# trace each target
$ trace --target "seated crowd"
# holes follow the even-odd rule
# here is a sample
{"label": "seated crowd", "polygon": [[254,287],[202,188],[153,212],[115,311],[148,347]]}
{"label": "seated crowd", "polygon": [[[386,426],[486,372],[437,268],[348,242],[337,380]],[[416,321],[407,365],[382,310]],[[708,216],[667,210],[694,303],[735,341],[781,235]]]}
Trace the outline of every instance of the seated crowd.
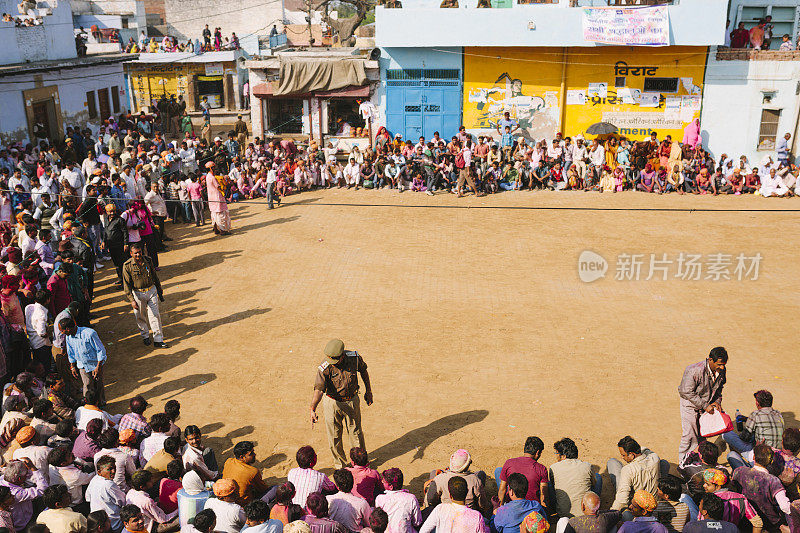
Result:
{"label": "seated crowd", "polygon": [[[404,472],[394,466],[377,472],[363,448],[351,448],[349,466],[334,471],[331,477],[317,469],[317,455],[310,445],[299,448],[286,480],[270,486],[261,475],[252,441],[236,442],[232,456],[219,468],[214,450],[204,445],[202,432],[197,425],[178,426],[181,405],[171,399],[161,412],[145,417],[148,403],[141,395],[130,399],[128,413],[115,416],[104,411],[92,386],[81,397],[66,392],[65,381],[55,372],[43,380],[23,371],[5,391],[0,425],[2,468],[0,483],[0,528],[7,532],[54,533],[213,533],[262,533],[301,532],[326,533],[440,532],[517,533],[734,533],[738,531],[795,531],[800,524],[800,495],[798,491],[800,428],[784,428],[783,416],[772,407],[772,394],[762,390],[755,394],[755,411],[745,419],[740,432],[731,431],[721,437],[732,448],[726,465],[720,463],[720,446],[705,440],[676,468],[628,435],[617,442],[618,457],[608,459],[604,478],[593,465],[580,459],[576,442],[567,437],[555,442],[549,468],[543,464],[544,442],[536,436],[527,437],[520,455],[495,468],[492,484],[483,471],[474,469],[470,452],[456,449],[445,468],[431,472],[418,497],[406,488]],[[603,506],[603,484],[609,485]]]}
{"label": "seated crowd", "polygon": [[[659,141],[655,132],[647,140],[633,142],[614,134],[588,142],[580,135],[574,139],[557,134],[552,141],[529,142],[513,133],[516,123],[509,118],[498,143],[488,136],[475,139],[463,128],[447,142],[436,131],[430,140],[420,137],[416,143],[397,134],[392,138],[384,127],[378,130],[374,149],[355,145],[344,154],[330,142],[322,149],[313,140],[307,150],[301,150],[291,141],[264,141],[257,137],[245,147],[239,146],[232,131],[227,141],[217,140],[217,146],[228,146],[232,163],[228,174],[230,189],[236,193],[235,199],[267,196],[270,183],[277,197],[308,189],[337,187],[378,189],[388,187],[401,192],[408,190],[433,195],[437,190],[461,195],[470,191],[480,195],[512,190],[535,189],[617,192],[631,190],[661,194],[666,193],[711,195],[752,193],[767,197],[788,197],[800,192],[799,170],[788,150],[789,133],[779,141],[776,159],[767,154],[758,165],[751,165],[745,155],[736,159],[723,153],[716,160],[702,148],[698,136],[680,143],[668,137]],[[212,144],[202,139],[197,147],[207,148]]]}

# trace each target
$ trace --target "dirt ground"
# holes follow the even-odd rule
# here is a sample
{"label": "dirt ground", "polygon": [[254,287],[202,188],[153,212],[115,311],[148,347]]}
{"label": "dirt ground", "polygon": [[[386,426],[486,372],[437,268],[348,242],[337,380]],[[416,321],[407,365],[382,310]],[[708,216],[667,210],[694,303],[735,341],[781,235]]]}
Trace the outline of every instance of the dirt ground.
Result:
{"label": "dirt ground", "polygon": [[[713,346],[724,345],[731,354],[723,406],[746,413],[754,409],[753,392],[764,387],[772,392],[789,425],[797,425],[796,379],[800,373],[796,326],[799,298],[791,284],[799,272],[796,254],[800,201],[750,197],[655,196],[638,193],[607,194],[509,192],[479,199],[405,192],[329,190],[308,192],[288,198],[281,207],[269,212],[263,202],[232,205],[234,235],[218,239],[207,227],[168,224],[172,249],[161,256],[166,303],[161,305],[169,349],[158,351],[141,345],[129,306],[111,285],[111,268],[102,269],[96,298],[97,328],[108,347],[107,390],[112,412],[124,412],[129,397],[142,393],[153,405],[150,415],[171,398],[182,402],[181,426],[199,424],[219,456],[227,457],[238,440],[254,440],[265,477],[276,482],[293,467],[296,448],[309,443],[317,449],[323,469],[333,465],[322,423],[313,428],[307,415],[314,375],[326,341],[339,336],[368,362],[376,404],[362,408],[364,431],[372,462],[378,469],[399,466],[416,492],[431,469],[445,467],[454,449],[468,448],[476,467],[490,472],[507,458],[521,455],[525,437],[536,434],[545,441],[544,465],[554,462],[553,442],[566,435],[577,441],[581,456],[604,472],[607,458],[617,456],[616,440],[628,434],[674,463],[680,434],[677,387],[685,365],[702,360]],[[647,278],[651,253],[674,260],[681,254],[732,254],[731,277],[738,254],[762,256],[757,280],[685,280],[673,277],[678,266],[671,265],[668,281]],[[610,262],[605,278],[587,284],[578,277],[578,258],[583,250],[593,250]],[[644,254],[640,281],[614,279],[619,254]]]}

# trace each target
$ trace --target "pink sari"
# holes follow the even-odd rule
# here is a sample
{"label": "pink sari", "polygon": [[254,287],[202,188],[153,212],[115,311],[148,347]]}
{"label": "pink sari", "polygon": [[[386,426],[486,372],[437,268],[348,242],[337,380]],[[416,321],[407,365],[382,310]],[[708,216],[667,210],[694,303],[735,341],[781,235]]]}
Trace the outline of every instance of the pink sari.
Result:
{"label": "pink sari", "polygon": [[701,138],[700,137],[700,126],[699,119],[695,118],[692,122],[685,127],[684,130],[683,144],[689,146],[693,149],[700,145]]}
{"label": "pink sari", "polygon": [[231,227],[231,221],[226,200],[224,194],[220,191],[218,183],[212,171],[206,175],[206,182],[209,207],[213,224],[221,231],[230,231]]}

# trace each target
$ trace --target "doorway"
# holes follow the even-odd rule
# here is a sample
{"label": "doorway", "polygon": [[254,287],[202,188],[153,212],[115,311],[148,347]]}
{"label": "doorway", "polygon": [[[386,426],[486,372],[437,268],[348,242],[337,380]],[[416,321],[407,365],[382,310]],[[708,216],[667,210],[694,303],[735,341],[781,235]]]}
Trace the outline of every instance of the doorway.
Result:
{"label": "doorway", "polygon": [[34,125],[33,130],[34,136],[37,141],[46,139],[51,145],[56,138],[56,132],[55,107],[52,97],[46,100],[34,103],[32,106]]}
{"label": "doorway", "polygon": [[50,86],[22,91],[25,104],[25,110],[29,133],[31,139],[46,139],[51,143],[56,143],[60,141],[63,134],[63,128],[58,90],[57,86]]}
{"label": "doorway", "polygon": [[107,119],[111,115],[111,111],[109,97],[108,89],[104,88],[97,91],[99,109],[100,113],[100,117],[101,121]]}

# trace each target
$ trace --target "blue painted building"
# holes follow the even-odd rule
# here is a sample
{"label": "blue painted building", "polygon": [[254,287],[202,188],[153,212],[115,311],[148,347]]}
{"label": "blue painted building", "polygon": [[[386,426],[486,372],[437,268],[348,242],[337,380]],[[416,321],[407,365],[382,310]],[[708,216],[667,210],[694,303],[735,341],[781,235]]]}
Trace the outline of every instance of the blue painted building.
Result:
{"label": "blue painted building", "polygon": [[393,134],[400,133],[404,139],[416,140],[421,134],[430,139],[437,130],[443,135],[457,130],[461,122],[461,100],[463,81],[461,48],[445,48],[436,50],[424,48],[392,47],[382,49],[381,63],[381,88],[384,92],[382,102],[387,129]]}

